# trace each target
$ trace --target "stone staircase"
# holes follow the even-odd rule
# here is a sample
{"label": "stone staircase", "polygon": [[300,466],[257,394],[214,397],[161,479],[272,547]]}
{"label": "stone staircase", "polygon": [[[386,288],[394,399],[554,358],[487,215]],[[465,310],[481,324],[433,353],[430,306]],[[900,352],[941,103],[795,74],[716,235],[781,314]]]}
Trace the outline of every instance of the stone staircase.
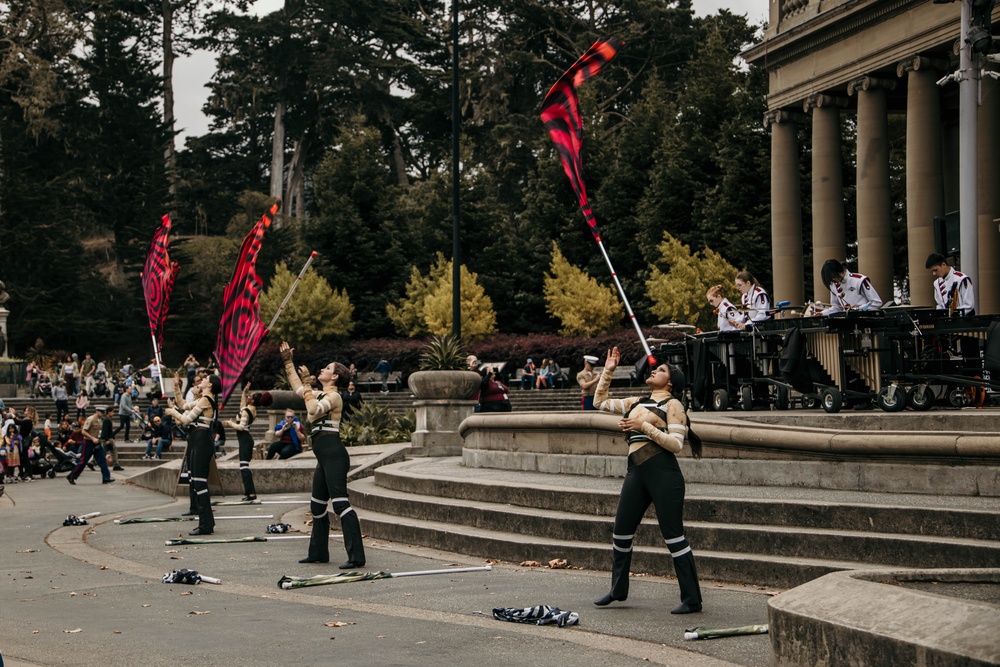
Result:
{"label": "stone staircase", "polygon": [[[1000,567],[1000,505],[992,498],[865,493],[780,487],[756,488],[689,483],[685,508],[686,534],[695,552],[701,578],[788,588],[833,571],[868,568]],[[609,570],[611,533],[621,479],[466,468],[455,458],[398,463],[377,469],[374,477],[350,483],[352,504],[359,509],[366,533],[373,537],[507,561],[566,559],[570,565],[599,570]],[[659,533],[651,509],[636,535],[632,572],[672,575],[671,559]]]}

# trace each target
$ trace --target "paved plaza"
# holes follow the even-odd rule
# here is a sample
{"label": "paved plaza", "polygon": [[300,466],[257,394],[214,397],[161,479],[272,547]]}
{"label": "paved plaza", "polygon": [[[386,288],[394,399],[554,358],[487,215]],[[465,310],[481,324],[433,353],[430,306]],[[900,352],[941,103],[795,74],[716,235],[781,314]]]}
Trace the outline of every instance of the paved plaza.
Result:
{"label": "paved plaza", "polygon": [[[297,665],[505,665],[570,664],[579,667],[642,664],[705,666],[770,664],[770,644],[764,635],[685,643],[683,629],[695,626],[727,627],[767,622],[767,597],[775,591],[702,581],[706,613],[688,616],[670,616],[678,597],[676,580],[635,576],[628,603],[597,609],[591,601],[609,589],[609,573],[582,570],[537,568],[497,562],[492,571],[359,582],[286,591],[277,588],[279,576],[333,573],[344,555],[339,541],[331,545],[332,565],[298,565],[306,550],[305,541],[166,547],[163,542],[193,528],[195,523],[115,525],[116,518],[180,515],[188,504],[126,482],[102,485],[98,474],[86,472],[74,488],[60,478],[9,485],[0,502],[0,560],[4,589],[0,595],[0,647],[5,665]],[[485,559],[367,539],[367,570],[408,571],[484,565]],[[218,506],[217,516],[275,514],[275,518],[218,521],[215,537],[264,535],[266,525],[281,520],[304,529],[305,505]],[[581,625],[571,628],[541,627],[500,622],[491,617],[493,607],[522,607],[544,603],[580,613]],[[221,586],[161,584],[163,573],[184,567],[224,580]],[[67,514],[103,513],[86,527],[62,527]]]}

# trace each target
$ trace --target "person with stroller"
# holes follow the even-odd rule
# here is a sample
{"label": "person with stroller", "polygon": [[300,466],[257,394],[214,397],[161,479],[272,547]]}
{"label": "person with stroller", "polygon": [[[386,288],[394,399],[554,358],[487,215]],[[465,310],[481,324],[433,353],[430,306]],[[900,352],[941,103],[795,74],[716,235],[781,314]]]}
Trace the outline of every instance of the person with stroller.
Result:
{"label": "person with stroller", "polygon": [[10,422],[3,436],[2,447],[6,452],[6,463],[5,468],[7,477],[5,479],[5,483],[14,483],[25,478],[24,470],[21,460],[21,448],[22,440],[16,425]]}
{"label": "person with stroller", "polygon": [[83,453],[77,464],[67,477],[67,481],[72,485],[76,485],[76,480],[80,475],[84,466],[88,464],[92,456],[101,470],[102,476],[102,485],[116,481],[111,476],[107,463],[107,456],[101,441],[100,437],[107,408],[103,406],[96,406],[92,415],[85,421],[82,430],[84,440]]}

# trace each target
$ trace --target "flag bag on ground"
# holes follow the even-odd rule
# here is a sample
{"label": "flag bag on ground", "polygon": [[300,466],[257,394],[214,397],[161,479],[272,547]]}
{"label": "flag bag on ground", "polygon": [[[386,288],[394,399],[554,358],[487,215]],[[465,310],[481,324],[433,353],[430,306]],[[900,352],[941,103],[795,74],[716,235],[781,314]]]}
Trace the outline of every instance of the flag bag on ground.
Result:
{"label": "flag bag on ground", "polygon": [[768,634],[769,625],[765,624],[759,624],[730,628],[720,628],[698,627],[686,630],[684,634],[684,640],[692,640],[711,639],[735,636],[762,634]]}
{"label": "flag bag on ground", "polygon": [[372,572],[351,571],[328,575],[316,575],[309,577],[299,577],[287,575],[280,578],[278,582],[278,587],[284,589],[291,589],[307,587],[383,579],[443,574],[457,574],[470,572],[491,571],[492,566],[482,566],[481,567],[455,568],[393,573],[382,571]]}
{"label": "flag bag on ground", "polygon": [[539,625],[556,625],[560,627],[579,624],[579,616],[577,612],[564,611],[558,608],[547,605],[539,605],[534,607],[522,608],[493,608],[493,617],[503,621]]}
{"label": "flag bag on ground", "polygon": [[162,582],[168,584],[177,584],[196,585],[202,582],[214,584],[221,584],[221,579],[210,577],[203,575],[196,571],[184,568],[167,573],[162,576]]}

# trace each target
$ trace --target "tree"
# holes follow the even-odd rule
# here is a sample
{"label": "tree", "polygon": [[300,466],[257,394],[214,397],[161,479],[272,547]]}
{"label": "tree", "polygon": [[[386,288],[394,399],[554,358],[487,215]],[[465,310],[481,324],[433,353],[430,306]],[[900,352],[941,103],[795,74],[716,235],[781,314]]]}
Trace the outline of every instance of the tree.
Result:
{"label": "tree", "polygon": [[569,263],[562,254],[557,244],[553,241],[551,264],[544,280],[544,292],[548,314],[562,322],[559,333],[564,336],[592,336],[608,332],[620,326],[624,310],[613,289],[602,286],[591,276]]}
{"label": "tree", "polygon": [[670,267],[665,272],[653,265],[650,279],[645,283],[652,302],[651,311],[663,319],[696,325],[704,330],[715,329],[715,317],[707,307],[705,294],[710,287],[719,284],[725,286],[730,285],[738,270],[709,247],[693,254],[690,248],[665,231],[663,240],[658,247],[663,263]]}
{"label": "tree", "polygon": [[[303,278],[275,325],[272,334],[276,339],[287,340],[291,345],[307,347],[332,337],[348,335],[355,326],[352,319],[354,310],[346,291],[333,289],[326,280],[310,269]],[[297,278],[283,262],[276,266],[273,277],[267,289],[260,295],[260,310],[265,323],[270,321]]]}
{"label": "tree", "polygon": [[[452,330],[452,260],[447,260],[439,251],[436,261],[425,277],[415,266],[411,268],[410,280],[406,287],[406,296],[396,304],[388,304],[386,308],[389,317],[399,333],[411,337],[429,334],[441,336],[447,335]],[[461,295],[462,331],[465,338],[474,339],[496,332],[496,316],[492,301],[478,282],[478,275],[469,271],[463,264],[460,268],[461,276]]]}

